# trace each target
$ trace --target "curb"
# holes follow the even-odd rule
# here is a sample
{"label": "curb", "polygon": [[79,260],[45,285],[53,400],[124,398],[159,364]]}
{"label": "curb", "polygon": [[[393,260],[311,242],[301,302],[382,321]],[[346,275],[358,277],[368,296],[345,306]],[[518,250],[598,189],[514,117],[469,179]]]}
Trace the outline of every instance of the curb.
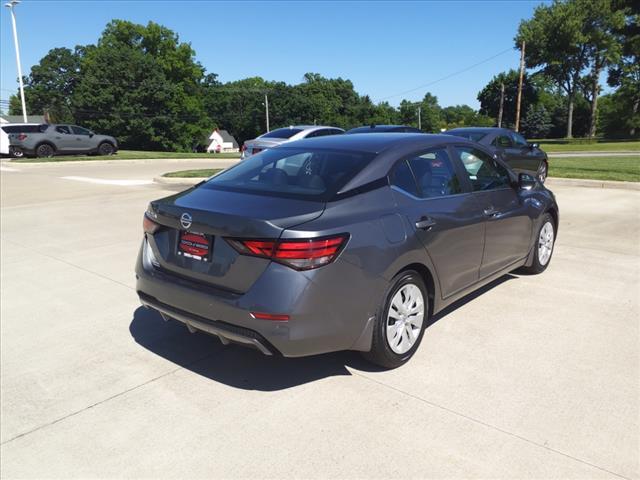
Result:
{"label": "curb", "polygon": [[189,178],[171,177],[154,177],[153,182],[157,184],[172,185],[181,185],[192,186],[202,181],[207,179],[209,177],[193,177]]}
{"label": "curb", "polygon": [[618,189],[640,191],[640,182],[609,181],[582,179],[562,178],[556,177],[548,177],[544,185],[553,187],[554,185],[563,186],[585,187],[590,188],[613,189]]}

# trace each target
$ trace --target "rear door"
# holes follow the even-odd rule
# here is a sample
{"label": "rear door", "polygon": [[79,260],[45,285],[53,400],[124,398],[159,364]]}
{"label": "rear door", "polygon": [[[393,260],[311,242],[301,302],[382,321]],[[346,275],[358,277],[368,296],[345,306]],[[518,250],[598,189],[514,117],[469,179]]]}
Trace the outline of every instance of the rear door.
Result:
{"label": "rear door", "polygon": [[408,219],[413,229],[425,248],[425,255],[429,256],[436,269],[440,284],[443,299],[469,286],[477,281],[482,258],[484,243],[484,218],[482,210],[469,191],[460,181],[463,172],[452,163],[447,147],[415,152],[396,164],[391,174],[392,189],[399,209]]}
{"label": "rear door", "polygon": [[532,229],[532,220],[529,214],[529,208],[513,185],[508,170],[488,153],[481,149],[466,145],[455,146],[455,155],[465,168],[467,179],[473,191],[472,196],[484,215],[486,223],[484,249],[480,271],[480,279],[488,276],[508,266],[525,257],[529,252]]}

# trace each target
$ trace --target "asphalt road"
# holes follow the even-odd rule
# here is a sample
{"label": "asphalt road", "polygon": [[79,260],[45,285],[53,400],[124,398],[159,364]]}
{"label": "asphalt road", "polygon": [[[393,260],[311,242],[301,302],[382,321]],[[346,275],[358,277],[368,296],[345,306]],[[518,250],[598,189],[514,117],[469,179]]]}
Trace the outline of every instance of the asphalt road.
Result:
{"label": "asphalt road", "polygon": [[3,478],[139,477],[364,478],[431,477],[468,478],[638,478],[639,446],[640,191],[561,187],[555,189],[561,209],[561,224],[555,256],[543,276],[506,276],[445,312],[427,331],[421,348],[408,365],[388,373],[371,368],[356,354],[341,353],[296,360],[269,358],[239,347],[223,347],[216,338],[194,334],[139,307],[134,287],[133,267],[141,236],[141,218],[148,201],[171,193],[179,188],[146,183],[165,171],[216,166],[210,161],[179,161],[37,165],[1,165],[1,285],[0,312],[1,382],[0,473]]}

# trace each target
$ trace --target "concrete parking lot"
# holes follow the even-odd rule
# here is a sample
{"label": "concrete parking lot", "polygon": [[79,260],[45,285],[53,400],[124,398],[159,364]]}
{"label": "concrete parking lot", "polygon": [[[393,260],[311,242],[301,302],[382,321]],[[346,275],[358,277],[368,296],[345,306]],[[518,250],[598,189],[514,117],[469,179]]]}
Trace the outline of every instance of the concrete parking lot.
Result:
{"label": "concrete parking lot", "polygon": [[447,310],[428,328],[422,346],[409,364],[394,371],[379,371],[349,352],[293,360],[264,357],[253,351],[233,346],[223,347],[216,338],[195,334],[138,306],[133,270],[141,235],[141,218],[148,201],[178,191],[178,187],[148,183],[165,171],[220,166],[209,160],[68,163],[47,165],[1,164],[1,386],[0,473],[3,478],[87,477],[366,478],[430,477],[473,478],[633,478],[639,477],[640,395],[640,191],[616,190],[558,186],[555,190],[561,210],[559,238],[550,268],[541,276],[506,276]]}

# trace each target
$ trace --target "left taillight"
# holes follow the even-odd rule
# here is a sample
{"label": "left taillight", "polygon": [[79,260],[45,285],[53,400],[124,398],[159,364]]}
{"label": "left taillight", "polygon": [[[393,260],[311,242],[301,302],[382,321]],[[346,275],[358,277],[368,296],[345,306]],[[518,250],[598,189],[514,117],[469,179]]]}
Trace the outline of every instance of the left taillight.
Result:
{"label": "left taillight", "polygon": [[229,244],[241,254],[271,259],[297,270],[307,270],[317,268],[328,264],[335,260],[345,245],[349,237],[346,233],[336,236],[316,238],[275,240],[237,239],[226,239]]}
{"label": "left taillight", "polygon": [[24,141],[29,136],[26,134],[22,133],[17,135],[17,140],[22,141]]}
{"label": "left taillight", "polygon": [[143,219],[143,230],[145,234],[152,234],[156,232],[160,227],[160,225],[150,218],[149,217],[147,213],[145,213]]}

